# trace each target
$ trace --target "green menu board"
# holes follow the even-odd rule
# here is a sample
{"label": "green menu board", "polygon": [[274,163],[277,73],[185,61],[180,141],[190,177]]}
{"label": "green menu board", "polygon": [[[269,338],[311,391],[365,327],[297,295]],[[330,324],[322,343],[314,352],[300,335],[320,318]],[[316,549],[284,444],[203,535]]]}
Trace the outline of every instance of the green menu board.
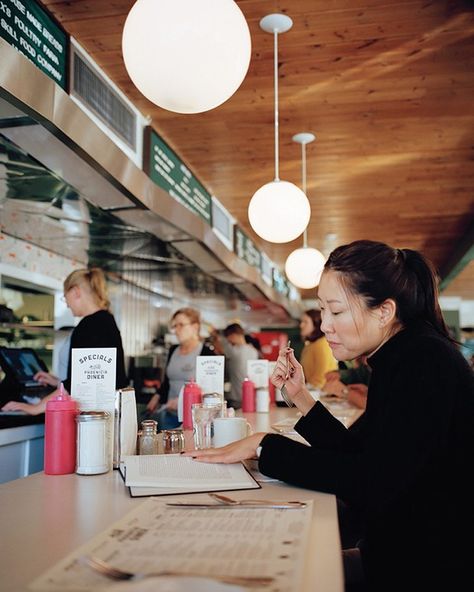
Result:
{"label": "green menu board", "polygon": [[290,290],[289,284],[284,275],[277,268],[273,268],[273,285],[276,291],[288,297]]}
{"label": "green menu board", "polygon": [[239,258],[245,260],[249,265],[260,268],[261,262],[261,254],[251,239],[237,226],[235,226],[234,248],[236,253]]}
{"label": "green menu board", "polygon": [[208,224],[212,224],[212,199],[209,193],[184,164],[175,153],[149,126],[145,129],[144,154],[144,169],[153,181],[171,195],[175,199],[203,218]]}
{"label": "green menu board", "polygon": [[67,89],[67,56],[68,38],[64,31],[60,28],[44,10],[32,0],[0,0],[0,36],[30,60],[64,89]]}

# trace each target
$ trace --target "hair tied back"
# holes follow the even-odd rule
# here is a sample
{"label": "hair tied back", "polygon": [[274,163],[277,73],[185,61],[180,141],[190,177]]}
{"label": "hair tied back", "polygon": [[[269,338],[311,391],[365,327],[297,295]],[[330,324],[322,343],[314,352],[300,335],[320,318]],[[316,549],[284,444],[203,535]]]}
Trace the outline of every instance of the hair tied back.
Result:
{"label": "hair tied back", "polygon": [[404,264],[407,260],[407,255],[405,250],[403,249],[397,249],[397,253],[400,258]]}

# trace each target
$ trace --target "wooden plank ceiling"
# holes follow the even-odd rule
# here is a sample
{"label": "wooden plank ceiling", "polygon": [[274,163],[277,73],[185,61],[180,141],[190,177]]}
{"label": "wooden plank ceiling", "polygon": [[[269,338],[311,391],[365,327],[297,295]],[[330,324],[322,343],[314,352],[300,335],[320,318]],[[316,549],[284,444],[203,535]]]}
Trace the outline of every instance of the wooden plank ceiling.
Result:
{"label": "wooden plank ceiling", "polygon": [[[474,4],[466,0],[237,0],[251,28],[252,56],[249,72],[238,91],[224,105],[203,114],[183,115],[165,111],[146,100],[129,80],[121,55],[121,29],[134,0],[43,0],[45,6],[144,114],[151,116],[155,128],[262,249],[282,268],[289,252],[302,245],[302,238],[280,246],[264,242],[254,235],[248,223],[247,208],[251,196],[260,186],[274,178],[273,100],[273,38],[258,27],[261,17],[279,11],[293,18],[293,29],[279,37],[280,177],[301,185],[301,148],[291,140],[295,132],[312,131],[318,139],[307,147],[307,191],[313,211],[308,230],[308,244],[326,252],[335,246],[361,238],[381,240],[399,247],[421,249],[443,273],[461,237],[473,233],[474,155]],[[464,297],[474,297],[474,274],[470,265],[470,279],[464,285]]]}

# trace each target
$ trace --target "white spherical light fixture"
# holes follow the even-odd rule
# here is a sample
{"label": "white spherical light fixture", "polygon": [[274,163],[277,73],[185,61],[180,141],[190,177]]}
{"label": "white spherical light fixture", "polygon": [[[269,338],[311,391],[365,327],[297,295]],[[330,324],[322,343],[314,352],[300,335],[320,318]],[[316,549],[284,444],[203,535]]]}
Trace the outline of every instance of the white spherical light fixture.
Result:
{"label": "white spherical light fixture", "polygon": [[271,14],[261,19],[260,26],[265,32],[272,33],[274,37],[274,132],[275,140],[275,177],[273,181],[266,184],[256,191],[249,203],[248,214],[250,224],[255,233],[265,240],[274,243],[284,243],[294,240],[302,233],[308,224],[311,213],[310,204],[304,192],[291,182],[279,180],[279,167],[278,134],[279,130],[278,119],[278,34],[288,31],[292,26],[292,19],[282,14]]}
{"label": "white spherical light fixture", "polygon": [[[307,246],[307,227],[304,231],[303,247],[297,249],[290,253],[285,264],[285,272],[290,282],[298,288],[309,289],[316,287],[319,283],[325,262],[325,257],[319,250]],[[306,144],[313,142],[315,138],[314,134],[307,132],[303,132],[293,136],[293,140],[301,145],[302,149],[302,185],[304,194],[306,195]]]}
{"label": "white spherical light fixture", "polygon": [[301,234],[309,222],[311,211],[307,197],[302,190],[292,183],[285,181],[272,181],[259,188],[251,199],[248,209],[249,221],[254,231],[264,240],[274,243],[285,243],[293,240]]}
{"label": "white spherical light fixture", "polygon": [[292,284],[299,288],[306,289],[310,289],[316,287],[319,283],[325,262],[325,258],[323,254],[315,248],[307,247],[303,247],[293,251],[288,257],[285,264],[285,273]]}
{"label": "white spherical light fixture", "polygon": [[122,49],[125,65],[130,78],[144,96],[157,105],[170,111],[181,113],[201,113],[217,107],[231,97],[241,84],[248,70],[251,53],[251,40],[248,25],[240,9],[233,0],[137,0],[128,14],[123,30]]}

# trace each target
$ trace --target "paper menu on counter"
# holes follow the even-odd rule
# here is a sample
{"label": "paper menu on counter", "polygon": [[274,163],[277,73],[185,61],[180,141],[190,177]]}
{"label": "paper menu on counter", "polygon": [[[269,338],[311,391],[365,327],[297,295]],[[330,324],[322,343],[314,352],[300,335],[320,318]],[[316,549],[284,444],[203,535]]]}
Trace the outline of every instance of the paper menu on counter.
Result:
{"label": "paper menu on counter", "polygon": [[247,360],[247,371],[248,377],[254,384],[256,388],[268,388],[269,380],[269,361],[262,359],[255,360]]}
{"label": "paper menu on counter", "polygon": [[200,387],[203,394],[210,393],[217,393],[224,397],[224,372],[225,356],[197,356],[196,361],[196,382]]}
{"label": "paper menu on counter", "polygon": [[276,578],[270,588],[272,592],[285,592],[289,590],[300,590],[304,571],[304,561],[309,538],[312,515],[312,503],[308,502],[307,507],[295,510],[267,509],[240,509],[221,512],[204,509],[177,509],[169,507],[158,498],[150,498],[136,507],[124,517],[77,549],[30,584],[29,588],[38,591],[69,591],[84,592],[110,586],[112,582],[92,570],[81,561],[82,557],[91,555],[110,562],[117,567],[133,572],[155,572],[161,570],[196,572],[206,575],[270,576]]}
{"label": "paper menu on counter", "polygon": [[156,489],[159,495],[162,488],[162,494],[186,492],[194,492],[239,489],[248,489],[259,488],[259,484],[253,478],[242,463],[225,464],[211,463],[203,463],[196,461],[190,457],[185,457],[179,454],[169,454],[165,455],[145,455],[127,456],[124,460],[125,484],[133,489],[130,494],[140,494],[139,487]]}

